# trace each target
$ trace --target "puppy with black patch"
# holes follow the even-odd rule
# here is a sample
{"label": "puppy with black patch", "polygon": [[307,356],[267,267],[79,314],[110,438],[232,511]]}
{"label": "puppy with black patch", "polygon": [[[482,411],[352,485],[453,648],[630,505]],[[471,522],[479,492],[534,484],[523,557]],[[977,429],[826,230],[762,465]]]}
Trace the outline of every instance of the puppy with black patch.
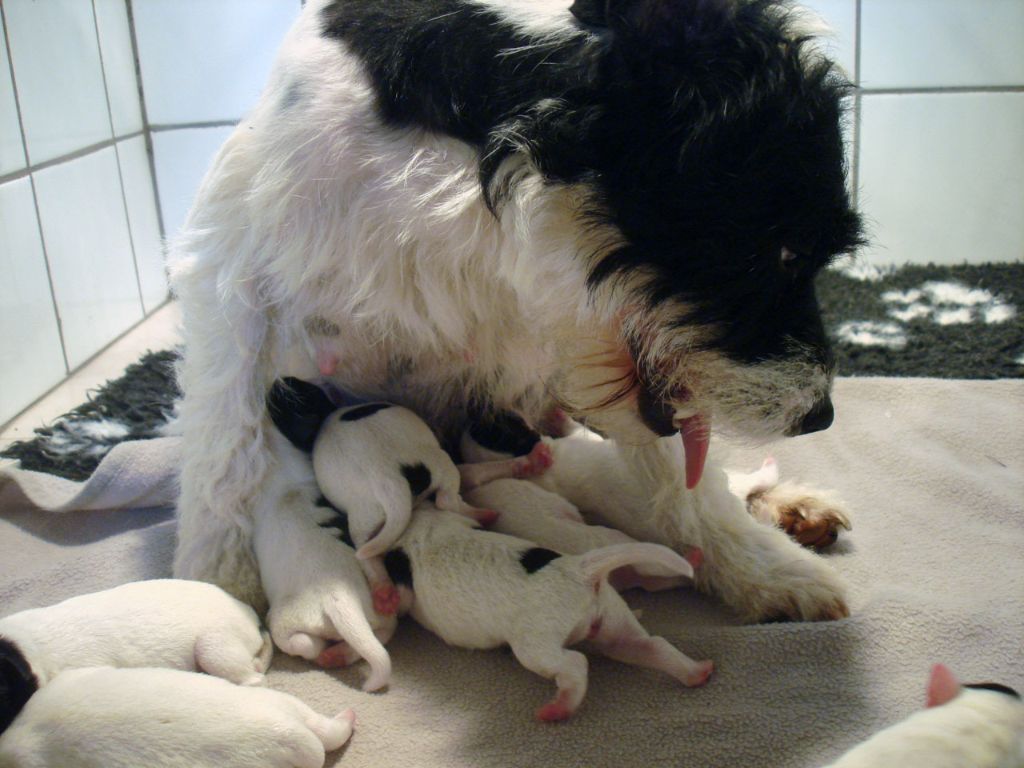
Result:
{"label": "puppy with black patch", "polygon": [[[528,481],[512,479],[500,479],[467,492],[466,497],[471,503],[491,507],[501,513],[490,528],[496,532],[517,537],[562,554],[582,554],[607,546],[639,543],[621,531],[604,526],[587,524],[571,502]],[[667,590],[691,583],[689,579],[654,563],[641,562],[617,568],[609,574],[608,581],[617,590],[640,588],[649,591]],[[697,567],[702,561],[702,553],[692,547],[686,554],[687,560]]]}
{"label": "puppy with black patch", "polygon": [[256,518],[253,537],[263,587],[270,604],[267,621],[274,643],[285,653],[314,661],[324,667],[347,666],[361,658],[367,661],[371,671],[363,685],[363,690],[374,691],[388,685],[391,673],[390,657],[384,647],[395,631],[397,599],[385,601],[392,607],[385,614],[377,611],[367,582],[373,572],[365,561],[357,558],[348,529],[347,517],[324,500],[315,503],[306,492],[296,490],[285,496],[278,508],[264,510]]}
{"label": "puppy with black patch", "polygon": [[392,591],[379,557],[396,541],[409,522],[414,503],[431,495],[439,508],[463,514],[485,524],[494,521],[495,511],[475,508],[464,502],[459,492],[464,477],[473,484],[499,477],[522,477],[542,471],[551,463],[546,445],[528,456],[464,468],[464,476],[440,445],[434,433],[421,418],[406,408],[378,401],[338,409],[317,385],[290,377],[274,384],[268,396],[268,409],[275,425],[297,448],[311,454],[314,474],[323,495],[337,510],[347,515],[349,530],[358,558],[367,562],[376,609],[394,612],[394,606],[388,607]]}
{"label": "puppy with black patch", "polygon": [[556,682],[557,696],[536,712],[541,721],[567,720],[579,707],[586,693],[588,673],[587,656],[566,647],[587,640],[599,653],[624,662],[660,670],[687,686],[702,686],[714,670],[712,661],[693,661],[662,638],[650,636],[606,578],[618,568],[653,563],[675,575],[693,577],[692,564],[674,552],[659,545],[638,543],[609,546],[576,556],[564,556],[515,537],[479,529],[474,522],[424,503],[418,506],[409,527],[385,558],[390,573],[411,603],[410,612],[419,623],[452,645],[473,649],[491,649],[507,644],[523,667]]}
{"label": "puppy with black patch", "polygon": [[23,611],[0,619],[0,730],[6,728],[36,691],[47,686],[63,670],[102,666],[131,667],[164,667],[188,671],[203,671],[242,685],[261,685],[274,648],[253,610],[214,585],[192,581],[169,579],[134,582],[101,592],[74,597],[51,606]]}
{"label": "puppy with black patch", "polygon": [[323,768],[325,753],[338,749],[350,738],[356,718],[350,708],[331,718],[319,714],[293,696],[265,688],[240,687],[220,679],[177,670],[148,668],[126,669],[99,667],[64,671],[29,701],[12,726],[0,736],[0,768],[269,768]]}

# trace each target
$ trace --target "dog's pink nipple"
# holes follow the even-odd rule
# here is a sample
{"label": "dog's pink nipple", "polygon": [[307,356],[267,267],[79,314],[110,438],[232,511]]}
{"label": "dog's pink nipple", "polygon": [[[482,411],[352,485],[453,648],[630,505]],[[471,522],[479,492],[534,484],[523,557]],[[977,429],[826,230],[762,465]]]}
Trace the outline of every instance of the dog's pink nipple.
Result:
{"label": "dog's pink nipple", "polygon": [[683,420],[680,431],[684,446],[686,470],[686,487],[690,490],[694,489],[701,480],[708,451],[710,439],[710,421],[704,416],[699,414]]}

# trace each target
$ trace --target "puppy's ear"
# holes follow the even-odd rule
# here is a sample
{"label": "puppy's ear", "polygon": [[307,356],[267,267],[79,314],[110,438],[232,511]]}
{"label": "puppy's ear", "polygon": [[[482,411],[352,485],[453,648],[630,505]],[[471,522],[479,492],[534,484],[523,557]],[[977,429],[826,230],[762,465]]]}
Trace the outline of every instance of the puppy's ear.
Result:
{"label": "puppy's ear", "polygon": [[320,428],[324,421],[336,408],[324,392],[314,384],[292,377],[285,378],[275,381],[267,397],[268,410],[273,422],[280,432],[296,447],[305,452],[311,452]]}
{"label": "puppy's ear", "polygon": [[38,690],[38,681],[26,659],[17,646],[4,638],[0,638],[0,734],[7,729],[33,694]]}
{"label": "puppy's ear", "polygon": [[592,26],[603,27],[607,26],[606,7],[606,0],[575,0],[569,11],[578,19],[582,22]]}

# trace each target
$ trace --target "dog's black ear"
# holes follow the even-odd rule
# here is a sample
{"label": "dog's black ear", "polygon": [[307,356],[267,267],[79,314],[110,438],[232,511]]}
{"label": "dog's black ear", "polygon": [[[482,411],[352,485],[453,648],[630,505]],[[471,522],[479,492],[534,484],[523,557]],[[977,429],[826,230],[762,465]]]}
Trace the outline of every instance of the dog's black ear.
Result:
{"label": "dog's black ear", "polygon": [[0,638],[0,733],[4,732],[18,715],[30,698],[38,689],[38,681],[26,659],[17,646],[4,638]]}
{"label": "dog's black ear", "polygon": [[294,377],[288,377],[275,381],[267,397],[268,410],[274,424],[289,441],[302,451],[311,452],[321,426],[329,414],[336,410],[335,406],[321,389],[313,384]]}

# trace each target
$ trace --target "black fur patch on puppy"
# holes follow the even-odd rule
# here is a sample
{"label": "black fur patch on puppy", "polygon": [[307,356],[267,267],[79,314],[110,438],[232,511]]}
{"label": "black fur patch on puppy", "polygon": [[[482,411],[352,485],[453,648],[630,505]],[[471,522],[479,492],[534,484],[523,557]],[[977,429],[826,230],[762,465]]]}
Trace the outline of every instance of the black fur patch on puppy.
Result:
{"label": "black fur patch on puppy", "polygon": [[394,584],[403,586],[413,589],[413,577],[410,560],[402,548],[396,548],[386,553],[383,559],[385,568],[389,577]]}
{"label": "black fur patch on puppy", "polygon": [[332,517],[318,524],[321,528],[338,530],[337,538],[344,543],[355,549],[356,547],[350,534],[348,516],[347,512],[336,507],[329,502],[325,497],[321,495],[314,504],[318,507],[330,509],[333,513]]}
{"label": "black fur patch on puppy", "polygon": [[38,680],[33,672],[29,663],[16,644],[0,636],[0,734],[7,729],[39,687]]}
{"label": "black fur patch on puppy", "polygon": [[986,690],[1005,694],[1021,700],[1021,695],[1015,690],[1002,684],[996,683],[979,683],[977,684],[964,684],[964,688],[979,690]]}
{"label": "black fur patch on puppy", "polygon": [[355,407],[345,411],[340,415],[339,420],[345,422],[356,421],[370,416],[386,408],[391,407],[391,404],[377,402]]}
{"label": "black fur patch on puppy", "polygon": [[308,453],[312,451],[317,436],[324,421],[336,408],[324,392],[316,385],[294,377],[285,377],[274,382],[267,397],[267,407],[272,420],[279,431],[298,449]]}
{"label": "black fur patch on puppy", "polygon": [[414,498],[418,497],[430,487],[432,482],[432,477],[428,468],[423,463],[418,463],[414,465],[401,465],[401,472],[409,484],[410,490]]}
{"label": "black fur patch on puppy", "polygon": [[534,547],[526,550],[521,554],[519,559],[522,566],[527,574],[532,574],[538,571],[557,558],[561,557],[560,553],[547,549],[538,547]]}
{"label": "black fur patch on puppy", "polygon": [[473,419],[469,428],[469,435],[482,447],[496,452],[520,456],[528,454],[541,439],[539,433],[534,430],[518,415],[508,410],[493,414],[485,415]]}

